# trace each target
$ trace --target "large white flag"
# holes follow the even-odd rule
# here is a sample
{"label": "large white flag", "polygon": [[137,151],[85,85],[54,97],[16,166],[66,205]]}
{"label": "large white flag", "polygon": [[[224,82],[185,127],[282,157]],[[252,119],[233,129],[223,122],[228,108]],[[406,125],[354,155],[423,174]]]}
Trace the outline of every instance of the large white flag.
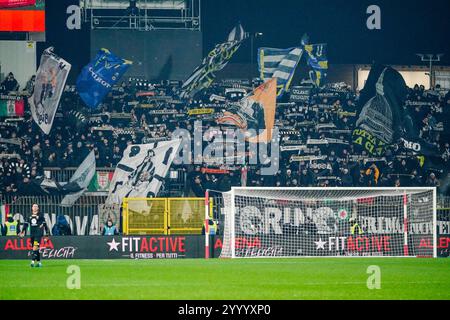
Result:
{"label": "large white flag", "polygon": [[121,160],[117,166],[113,176],[106,204],[121,204],[124,197],[156,197],[164,179],[177,153],[182,139],[175,140],[128,146]]}
{"label": "large white flag", "polygon": [[33,95],[29,98],[29,102],[33,119],[45,134],[49,134],[59,103],[71,66],[68,62],[53,53],[53,46],[44,51],[41,57],[41,62],[37,72],[34,91]]}
{"label": "large white flag", "polygon": [[73,187],[81,189],[80,191],[71,194],[67,194],[62,200],[61,205],[66,206],[72,206],[82,195],[86,191],[88,186],[90,182],[93,178],[96,171],[95,151],[94,153],[93,149],[77,169],[71,178],[69,182],[65,187],[70,189],[69,186],[73,184]]}

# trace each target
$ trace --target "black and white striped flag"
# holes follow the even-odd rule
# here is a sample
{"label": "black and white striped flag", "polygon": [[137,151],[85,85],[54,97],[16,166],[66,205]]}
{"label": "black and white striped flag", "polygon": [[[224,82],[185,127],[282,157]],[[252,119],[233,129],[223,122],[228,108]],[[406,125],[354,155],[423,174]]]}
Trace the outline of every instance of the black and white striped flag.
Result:
{"label": "black and white striped flag", "polygon": [[271,48],[259,48],[258,60],[260,75],[261,79],[265,80],[272,78],[277,78],[277,96],[281,96],[289,87],[293,77],[295,69],[301,58],[303,51],[301,48],[296,47],[294,48],[283,49]]}

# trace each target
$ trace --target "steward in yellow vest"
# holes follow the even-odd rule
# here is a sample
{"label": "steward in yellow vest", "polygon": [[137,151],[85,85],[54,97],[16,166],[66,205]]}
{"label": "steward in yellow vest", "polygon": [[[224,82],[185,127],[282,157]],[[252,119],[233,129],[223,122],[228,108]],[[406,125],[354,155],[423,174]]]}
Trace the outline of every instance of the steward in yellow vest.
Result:
{"label": "steward in yellow vest", "polygon": [[7,222],[5,224],[5,235],[8,236],[17,236],[18,232],[18,221],[14,221],[13,218],[14,217],[9,217]]}

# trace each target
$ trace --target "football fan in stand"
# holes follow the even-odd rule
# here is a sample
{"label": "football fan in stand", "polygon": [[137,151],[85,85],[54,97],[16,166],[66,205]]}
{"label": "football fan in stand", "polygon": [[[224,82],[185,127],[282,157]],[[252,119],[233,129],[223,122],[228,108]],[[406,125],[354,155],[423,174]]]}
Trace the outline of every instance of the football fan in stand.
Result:
{"label": "football fan in stand", "polygon": [[[30,232],[31,242],[33,247],[31,267],[41,267],[42,265],[40,261],[40,253],[39,248],[42,237],[45,243],[47,243],[50,232],[48,227],[43,216],[39,212],[39,206],[36,204],[32,204],[32,214],[23,225],[23,228],[19,235],[20,237],[24,237],[28,226],[30,227]],[[45,230],[45,235],[43,234]]]}

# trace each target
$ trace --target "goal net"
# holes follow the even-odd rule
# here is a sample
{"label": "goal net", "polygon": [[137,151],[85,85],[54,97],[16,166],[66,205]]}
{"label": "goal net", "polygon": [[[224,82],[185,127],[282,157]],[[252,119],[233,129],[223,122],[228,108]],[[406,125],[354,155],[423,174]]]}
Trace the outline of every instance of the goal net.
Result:
{"label": "goal net", "polygon": [[262,188],[240,187],[223,194],[224,233],[221,257],[241,258],[264,257],[377,256],[404,257],[436,257],[436,188],[278,188]]}

